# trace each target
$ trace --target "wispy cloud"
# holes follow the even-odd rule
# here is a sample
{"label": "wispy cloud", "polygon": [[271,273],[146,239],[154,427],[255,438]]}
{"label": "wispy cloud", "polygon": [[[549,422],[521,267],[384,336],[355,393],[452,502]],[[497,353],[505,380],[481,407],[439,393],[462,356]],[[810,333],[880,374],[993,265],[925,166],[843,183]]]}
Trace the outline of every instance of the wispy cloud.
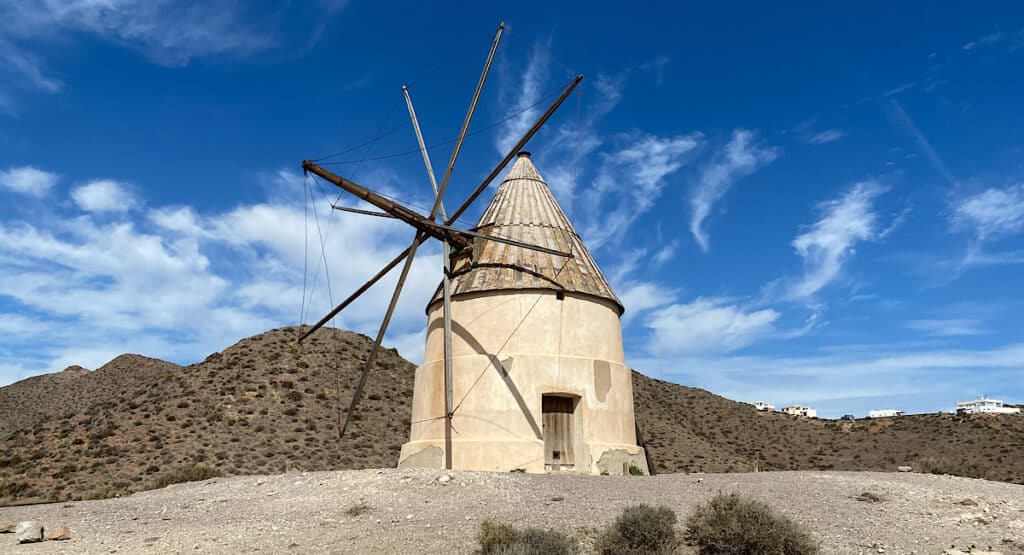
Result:
{"label": "wispy cloud", "polygon": [[225,0],[215,0],[198,4],[182,3],[169,0],[117,0],[98,2],[87,0],[60,2],[29,0],[7,10],[7,23],[2,26],[2,34],[19,41],[52,36],[63,31],[91,33],[102,38],[137,48],[156,63],[173,66],[186,64],[195,58],[213,55],[244,56],[267,48],[274,42],[266,29],[257,29],[246,22],[239,4]]}
{"label": "wispy cloud", "polygon": [[645,326],[653,330],[648,349],[653,355],[671,355],[730,352],[747,346],[774,331],[774,324],[780,315],[776,310],[770,309],[748,311],[726,299],[718,298],[698,298],[692,302],[684,304],[674,304],[655,311],[646,319]]}
{"label": "wispy cloud", "polygon": [[513,71],[501,65],[503,74],[502,79],[504,86],[499,90],[500,104],[506,108],[507,113],[523,112],[502,127],[497,135],[495,146],[499,153],[504,154],[513,146],[535,121],[543,108],[539,106],[531,107],[544,95],[549,69],[549,57],[544,53],[550,48],[552,37],[548,37],[547,41],[535,45],[521,78],[512,78]]}
{"label": "wispy cloud", "polygon": [[956,229],[971,231],[978,239],[982,240],[1020,233],[1024,228],[1024,184],[1003,188],[990,188],[980,193],[963,198],[955,205],[951,221]]}
{"label": "wispy cloud", "polygon": [[983,36],[975,40],[967,42],[962,46],[962,50],[967,51],[971,51],[976,49],[980,46],[988,46],[996,44],[1004,40],[1008,36],[1006,32],[998,31]]}
{"label": "wispy cloud", "polygon": [[788,298],[804,298],[812,296],[840,276],[845,262],[855,252],[854,247],[858,242],[873,240],[878,237],[878,217],[874,207],[874,200],[886,190],[873,180],[856,184],[839,198],[818,205],[821,216],[809,229],[795,238],[791,244],[804,261],[804,276],[788,286]]}
{"label": "wispy cloud", "polygon": [[689,199],[692,211],[690,223],[690,230],[701,249],[707,253],[710,247],[709,238],[705,226],[706,221],[710,215],[712,207],[725,196],[731,187],[740,179],[753,173],[776,158],[780,150],[773,147],[765,147],[757,144],[756,132],[740,129],[735,131],[729,141],[702,171]]}
{"label": "wispy cloud", "polygon": [[623,324],[628,325],[637,317],[653,309],[673,303],[680,293],[680,289],[669,287],[652,281],[627,281],[617,286],[618,295],[626,311],[623,315]]}
{"label": "wispy cloud", "polygon": [[592,249],[598,249],[611,242],[622,239],[625,233],[637,219],[652,209],[667,184],[667,179],[686,164],[702,139],[700,134],[660,137],[638,132],[620,138],[625,146],[604,155],[598,174],[581,196],[581,206],[587,211],[583,233]]}
{"label": "wispy cloud", "polygon": [[967,336],[982,335],[988,333],[981,321],[974,319],[923,319],[919,320],[912,320],[907,323],[908,327],[915,330],[925,332],[932,335],[948,337],[953,336]]}
{"label": "wispy cloud", "polygon": [[812,134],[807,138],[807,142],[816,145],[821,145],[837,141],[843,138],[847,134],[843,131],[838,129],[829,129]]}
{"label": "wispy cloud", "polygon": [[958,182],[925,136],[904,109],[900,102],[896,99],[895,94],[887,94],[886,106],[889,107],[886,111],[892,121],[910,135],[921,152],[927,159],[935,171],[947,181],[950,185],[957,186]]}
{"label": "wispy cloud", "polygon": [[6,72],[9,76],[12,83],[17,82],[29,85],[30,88],[47,93],[56,93],[62,90],[63,84],[60,80],[45,73],[43,62],[40,58],[18,48],[13,44],[7,41],[0,34],[0,78]]}
{"label": "wispy cloud", "polygon": [[661,266],[673,258],[680,243],[678,240],[674,240],[665,245],[655,253],[651,260],[651,266],[656,267]]}
{"label": "wispy cloud", "polygon": [[[311,16],[316,22],[311,33],[306,34],[306,48],[290,48],[289,52],[308,52],[319,39],[327,23],[345,4],[344,0],[320,1],[314,8],[294,7],[284,11],[267,12],[233,0],[212,0],[204,2],[181,2],[174,0],[24,0],[0,3],[0,80],[8,90],[5,111],[12,113],[18,97],[38,92],[57,93],[65,89],[65,83],[48,68],[45,52],[51,44],[75,40],[76,35],[88,35],[136,50],[155,64],[174,67],[184,66],[200,58],[240,59],[267,51],[277,46],[279,29],[285,16],[298,17]],[[19,93],[12,97],[10,89]]]}
{"label": "wispy cloud", "polygon": [[0,187],[18,193],[38,197],[42,197],[48,194],[58,180],[57,174],[29,166],[7,168],[7,170],[0,170]]}
{"label": "wispy cloud", "polygon": [[1004,188],[990,188],[979,193],[961,198],[954,205],[951,217],[951,224],[954,230],[965,232],[971,235],[964,257],[960,265],[961,269],[971,266],[979,266],[1024,263],[1024,252],[1020,251],[986,252],[985,245],[1002,237],[1020,234],[1024,229],[1024,183]]}
{"label": "wispy cloud", "polygon": [[903,344],[875,344],[844,349],[839,345],[803,356],[752,356],[697,353],[672,357],[653,355],[646,359],[631,360],[630,364],[649,372],[662,363],[670,378],[710,390],[729,398],[747,401],[766,400],[778,405],[796,402],[811,403],[825,417],[851,413],[864,414],[870,409],[899,400],[899,408],[911,411],[951,410],[957,398],[966,398],[983,391],[1018,400],[1024,393],[1019,386],[1019,370],[1024,364],[1024,344],[1012,343],[989,349],[939,349]]}
{"label": "wispy cloud", "polygon": [[122,212],[135,207],[139,202],[127,185],[110,179],[100,179],[85,184],[74,189],[71,193],[72,200],[83,210],[90,212]]}

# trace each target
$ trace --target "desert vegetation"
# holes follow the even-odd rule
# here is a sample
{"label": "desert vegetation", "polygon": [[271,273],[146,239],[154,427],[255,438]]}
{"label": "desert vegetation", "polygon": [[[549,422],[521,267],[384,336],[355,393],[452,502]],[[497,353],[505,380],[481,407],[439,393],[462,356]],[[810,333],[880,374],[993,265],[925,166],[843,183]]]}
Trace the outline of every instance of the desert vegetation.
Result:
{"label": "desert vegetation", "polygon": [[[686,549],[704,554],[741,555],[813,555],[819,552],[819,544],[808,530],[760,501],[734,494],[718,494],[707,503],[697,507],[686,519],[685,541],[680,541],[676,531],[677,517],[672,509],[662,506],[654,507],[644,504],[629,506],[604,530],[599,531],[592,547],[593,552],[602,555],[669,555]],[[478,534],[479,552],[484,555],[524,555],[571,554],[583,551],[580,541],[564,531],[534,528],[518,529],[512,526],[487,520],[482,523]]]}
{"label": "desert vegetation", "polygon": [[686,520],[686,538],[689,543],[699,548],[702,553],[737,554],[811,555],[819,552],[818,543],[806,528],[784,516],[760,501],[734,493],[717,495],[705,504],[698,506]]}
{"label": "desert vegetation", "polygon": [[[30,378],[0,389],[0,504],[110,497],[154,487],[172,475],[201,465],[227,475],[270,474],[294,470],[324,470],[393,467],[409,432],[414,367],[392,350],[382,352],[343,445],[337,442],[337,426],[346,409],[371,341],[363,335],[324,328],[301,345],[296,343],[297,327],[276,329],[246,339],[187,368],[138,355],[121,355],[94,372],[75,366],[63,372]],[[634,390],[637,421],[653,473],[728,472],[817,469],[894,471],[898,465],[911,465],[915,470],[1024,483],[1024,415],[913,415],[882,421],[837,422],[754,412],[752,406],[731,401],[702,390],[659,381],[634,372]],[[957,453],[973,453],[969,464]]]}

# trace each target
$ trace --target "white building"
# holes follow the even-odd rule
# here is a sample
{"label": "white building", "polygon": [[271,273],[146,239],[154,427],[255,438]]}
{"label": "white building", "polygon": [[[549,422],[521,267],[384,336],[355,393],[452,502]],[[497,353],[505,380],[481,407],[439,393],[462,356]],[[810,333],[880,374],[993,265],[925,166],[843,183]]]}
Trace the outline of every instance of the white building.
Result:
{"label": "white building", "polygon": [[793,405],[782,408],[782,412],[788,414],[805,417],[816,418],[817,416],[816,410],[806,406],[800,405]]}
{"label": "white building", "polygon": [[869,418],[878,418],[895,417],[902,416],[906,413],[903,411],[892,409],[883,409],[879,410],[873,410],[869,411]]}
{"label": "white building", "polygon": [[762,401],[754,402],[754,406],[757,411],[767,412],[771,412],[775,411],[775,406]]}
{"label": "white building", "polygon": [[1014,414],[1022,412],[1020,408],[1005,406],[1002,400],[988,398],[981,394],[976,400],[964,402],[957,402],[956,407],[956,414],[963,414],[994,413],[1001,414]]}

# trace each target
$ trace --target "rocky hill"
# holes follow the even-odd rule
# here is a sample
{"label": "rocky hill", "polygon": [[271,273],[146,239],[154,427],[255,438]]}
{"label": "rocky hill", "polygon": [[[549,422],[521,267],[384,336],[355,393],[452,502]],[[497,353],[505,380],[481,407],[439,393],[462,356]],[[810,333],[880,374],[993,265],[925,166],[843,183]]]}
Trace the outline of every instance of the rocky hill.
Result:
{"label": "rocky hill", "polygon": [[[152,488],[187,473],[264,474],[293,470],[357,469],[395,466],[401,444],[408,439],[414,366],[388,349],[378,359],[346,440],[338,444],[337,429],[371,342],[366,336],[333,329],[322,330],[301,345],[295,343],[298,328],[276,329],[242,341],[187,368],[136,355],[123,355],[93,372],[74,367],[59,373],[31,378],[0,389],[0,504],[103,497]],[[897,465],[912,464],[916,469],[1024,483],[1024,417],[927,415],[844,423],[754,412],[753,407],[697,389],[659,381],[634,373],[637,420],[654,469],[658,472],[712,472],[797,469],[894,470]]]}
{"label": "rocky hill", "polygon": [[1024,415],[984,415],[920,414],[891,418],[844,421],[804,418],[778,413],[757,412],[751,405],[732,401],[699,389],[680,386],[634,373],[634,392],[638,426],[657,472],[739,472],[761,470],[863,470],[894,471],[899,465],[910,465],[917,471],[949,474],[1024,484]]}
{"label": "rocky hill", "polygon": [[299,346],[295,341],[297,328],[281,328],[248,338],[199,363],[184,368],[142,357],[122,356],[92,373],[75,372],[36,377],[5,387],[0,420],[17,419],[16,430],[5,429],[0,438],[0,503],[104,497],[150,488],[174,474],[202,466],[229,474],[274,473],[292,469],[315,470],[395,466],[401,444],[407,441],[414,366],[399,357],[394,350],[384,350],[379,356],[359,410],[342,446],[337,441],[338,406],[346,407],[371,341],[364,336],[334,329],[323,329]]}
{"label": "rocky hill", "polygon": [[164,361],[134,354],[125,354],[117,357],[93,372],[79,366],[70,366],[61,372],[32,377],[0,389],[0,415],[5,416],[0,421],[0,437],[22,428],[32,427],[41,422],[60,418],[70,411],[101,401],[117,401],[140,387],[145,387],[162,374],[179,370],[180,366]]}

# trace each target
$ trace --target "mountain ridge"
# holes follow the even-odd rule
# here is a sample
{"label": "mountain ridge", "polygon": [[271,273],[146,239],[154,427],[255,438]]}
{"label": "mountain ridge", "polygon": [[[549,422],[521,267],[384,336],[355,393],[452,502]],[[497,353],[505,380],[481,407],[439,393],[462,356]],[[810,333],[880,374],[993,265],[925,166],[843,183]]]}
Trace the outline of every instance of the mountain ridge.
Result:
{"label": "mountain ridge", "polygon": [[[182,366],[139,355],[121,355],[96,370],[75,369],[34,377],[0,388],[0,503],[108,497],[159,486],[174,475],[203,466],[224,474],[270,474],[292,470],[324,470],[393,467],[401,446],[408,439],[414,366],[391,349],[381,351],[346,439],[339,444],[336,435],[372,340],[363,335],[327,327],[297,345],[298,327],[278,328],[242,340],[194,365]],[[637,426],[655,472],[714,472],[817,469],[894,471],[897,465],[910,464],[918,469],[1024,483],[1024,417],[959,416],[936,414],[851,422],[828,421],[755,411],[753,407],[698,389],[654,379],[633,371]]]}

